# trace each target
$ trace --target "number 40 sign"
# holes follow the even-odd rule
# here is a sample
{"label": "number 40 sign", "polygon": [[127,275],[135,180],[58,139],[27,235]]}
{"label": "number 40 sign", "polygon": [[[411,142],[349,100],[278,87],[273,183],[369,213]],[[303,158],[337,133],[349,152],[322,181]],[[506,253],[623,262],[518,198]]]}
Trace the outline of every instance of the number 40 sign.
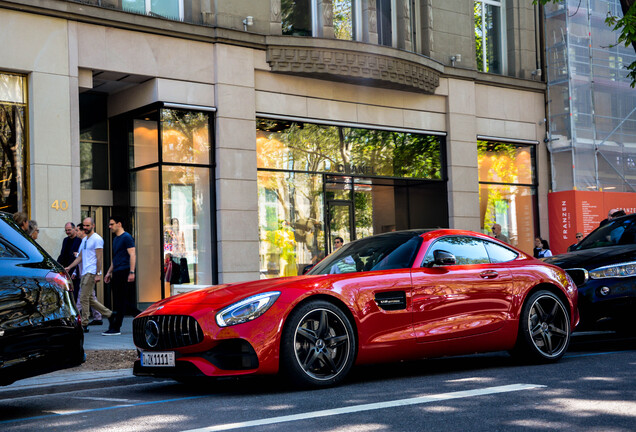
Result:
{"label": "number 40 sign", "polygon": [[68,209],[68,201],[66,200],[56,200],[52,203],[51,207],[57,211],[61,211],[60,210],[64,211]]}

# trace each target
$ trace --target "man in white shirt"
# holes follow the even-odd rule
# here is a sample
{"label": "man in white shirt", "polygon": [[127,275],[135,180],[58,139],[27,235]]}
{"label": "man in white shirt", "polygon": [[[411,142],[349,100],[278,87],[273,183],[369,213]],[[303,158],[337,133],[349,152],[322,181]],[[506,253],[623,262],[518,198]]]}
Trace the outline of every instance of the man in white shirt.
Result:
{"label": "man in white shirt", "polygon": [[102,272],[103,240],[94,230],[95,226],[94,221],[89,216],[83,220],[83,229],[86,235],[82,240],[77,258],[66,268],[67,273],[81,262],[80,303],[82,308],[81,313],[81,319],[84,332],[88,332],[89,312],[91,307],[98,311],[110,321],[112,317],[112,312],[98,301],[92,294],[95,283],[100,281]]}

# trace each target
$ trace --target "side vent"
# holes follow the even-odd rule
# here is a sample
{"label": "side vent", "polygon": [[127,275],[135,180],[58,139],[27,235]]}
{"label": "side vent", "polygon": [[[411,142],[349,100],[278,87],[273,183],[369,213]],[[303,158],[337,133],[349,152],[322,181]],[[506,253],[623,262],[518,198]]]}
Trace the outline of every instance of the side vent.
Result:
{"label": "side vent", "polygon": [[394,310],[402,310],[406,309],[406,295],[404,291],[393,291],[389,292],[384,292],[376,293],[375,300],[377,304],[381,309],[389,311]]}

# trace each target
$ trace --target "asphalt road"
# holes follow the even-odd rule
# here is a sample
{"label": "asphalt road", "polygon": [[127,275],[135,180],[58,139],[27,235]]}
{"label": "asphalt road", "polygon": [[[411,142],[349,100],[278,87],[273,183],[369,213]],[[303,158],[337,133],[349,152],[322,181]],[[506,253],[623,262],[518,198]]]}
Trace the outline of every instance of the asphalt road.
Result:
{"label": "asphalt road", "polygon": [[548,430],[632,432],[636,429],[636,340],[604,335],[580,335],[575,337],[566,357],[554,365],[518,365],[505,353],[500,353],[418,361],[356,368],[346,383],[336,388],[310,391],[300,391],[286,387],[276,377],[207,382],[196,388],[189,388],[168,380],[133,380],[89,390],[75,390],[52,394],[0,394],[0,431],[192,431],[350,431],[543,431]]}

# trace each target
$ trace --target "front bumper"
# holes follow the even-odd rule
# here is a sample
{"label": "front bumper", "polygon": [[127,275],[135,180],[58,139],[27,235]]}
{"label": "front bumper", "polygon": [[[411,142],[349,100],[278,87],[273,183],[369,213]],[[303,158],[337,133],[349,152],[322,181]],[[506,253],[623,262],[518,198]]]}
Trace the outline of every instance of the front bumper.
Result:
{"label": "front bumper", "polygon": [[[581,323],[577,330],[601,330],[618,329],[627,323],[634,322],[636,310],[636,278],[618,278],[590,279],[578,288],[579,292],[579,308],[581,319]],[[601,290],[606,286],[610,291],[604,295]]]}
{"label": "front bumper", "polygon": [[175,367],[155,367],[143,366],[140,359],[135,362],[133,373],[139,376],[174,377],[213,376],[242,375],[256,373],[259,367],[259,362],[257,354],[253,347],[246,341],[241,339],[229,339],[218,342],[213,348],[203,352],[183,353],[175,350]]}

